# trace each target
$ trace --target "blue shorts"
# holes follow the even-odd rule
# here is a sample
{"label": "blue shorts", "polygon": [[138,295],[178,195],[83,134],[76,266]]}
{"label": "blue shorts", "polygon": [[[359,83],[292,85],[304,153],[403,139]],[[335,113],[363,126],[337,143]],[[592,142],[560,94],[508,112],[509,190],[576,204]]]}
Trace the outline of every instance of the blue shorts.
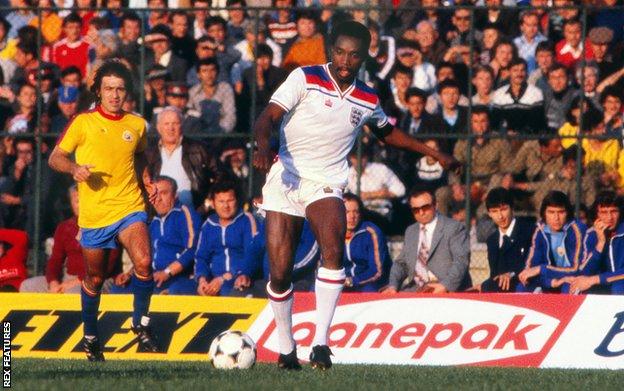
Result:
{"label": "blue shorts", "polygon": [[82,248],[107,248],[114,249],[118,247],[117,242],[117,237],[119,233],[132,224],[138,222],[147,223],[147,212],[135,212],[128,215],[115,223],[112,224],[105,227],[92,229],[88,228],[80,228],[80,237],[79,241]]}

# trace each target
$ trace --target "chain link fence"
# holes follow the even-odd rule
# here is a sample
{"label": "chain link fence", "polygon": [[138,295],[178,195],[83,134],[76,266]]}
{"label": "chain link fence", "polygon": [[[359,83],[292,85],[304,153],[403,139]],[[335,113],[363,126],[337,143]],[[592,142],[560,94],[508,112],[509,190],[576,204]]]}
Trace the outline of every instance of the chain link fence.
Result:
{"label": "chain link fence", "polygon": [[[372,34],[371,58],[363,66],[360,77],[379,91],[382,107],[396,126],[433,147],[454,155],[465,167],[461,175],[445,172],[435,160],[387,148],[365,129],[352,153],[348,190],[361,195],[372,219],[389,235],[393,256],[400,250],[403,231],[413,220],[405,197],[415,185],[435,191],[440,212],[466,223],[471,235],[473,282],[479,282],[489,275],[484,240],[493,230],[483,203],[488,190],[499,185],[513,190],[519,214],[536,219],[542,197],[550,190],[562,190],[573,200],[578,218],[587,219],[587,209],[598,191],[605,189],[621,190],[624,171],[622,148],[622,30],[603,30],[624,14],[622,7],[575,6],[569,1],[561,8],[436,7],[432,8],[384,7],[374,2],[349,1],[336,8],[296,8],[291,1],[275,1],[276,8],[244,7],[236,1],[229,7],[211,7],[209,1],[195,0],[193,8],[166,8],[166,2],[148,1],[149,8],[122,9],[122,2],[108,1],[106,8],[51,8],[52,2],[41,0],[37,9],[2,9],[6,20],[0,62],[4,77],[0,93],[0,115],[4,125],[0,158],[0,215],[4,225],[28,230],[32,244],[31,270],[38,274],[44,266],[43,241],[51,236],[57,223],[71,214],[66,194],[71,180],[48,169],[46,158],[72,115],[93,105],[94,97],[89,90],[93,73],[106,58],[120,57],[133,72],[136,87],[125,107],[144,116],[150,125],[150,144],[158,145],[157,117],[165,106],[176,106],[184,113],[183,136],[201,141],[209,152],[217,175],[226,173],[238,180],[249,208],[259,195],[264,176],[251,166],[252,124],[286,76],[297,65],[330,61],[328,33],[342,19],[353,18],[367,24]],[[80,32],[74,42],[71,27],[76,14]],[[306,18],[313,22],[311,35],[298,21]]]}

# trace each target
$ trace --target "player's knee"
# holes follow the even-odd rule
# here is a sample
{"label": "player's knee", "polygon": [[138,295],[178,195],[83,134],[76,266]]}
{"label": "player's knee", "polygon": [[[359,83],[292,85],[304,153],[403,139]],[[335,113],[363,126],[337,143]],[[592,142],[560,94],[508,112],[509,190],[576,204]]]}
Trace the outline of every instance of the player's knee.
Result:
{"label": "player's knee", "polygon": [[99,275],[90,275],[85,278],[85,284],[87,288],[91,290],[96,292],[100,292],[102,288],[104,281],[104,277]]}
{"label": "player's knee", "polygon": [[275,273],[271,273],[271,277],[270,281],[272,290],[273,290],[277,293],[282,293],[289,289],[291,284],[291,278],[290,274],[283,272],[277,272]]}
{"label": "player's knee", "polygon": [[151,261],[150,263],[149,258],[146,258],[146,260],[142,260],[138,262],[135,263],[134,268],[136,274],[141,277],[150,277],[152,274]]}

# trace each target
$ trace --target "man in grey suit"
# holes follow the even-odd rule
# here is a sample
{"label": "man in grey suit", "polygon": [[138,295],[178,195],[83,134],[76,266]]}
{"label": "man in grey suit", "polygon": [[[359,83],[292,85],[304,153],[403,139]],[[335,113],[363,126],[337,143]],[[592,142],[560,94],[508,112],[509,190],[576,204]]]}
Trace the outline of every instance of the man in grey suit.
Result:
{"label": "man in grey suit", "polygon": [[388,286],[382,293],[391,294],[402,291],[441,293],[465,290],[472,285],[468,271],[470,260],[470,246],[468,234],[463,224],[437,213],[435,196],[431,193],[423,190],[417,190],[410,194],[409,203],[416,222],[407,228],[405,234],[404,245],[400,255],[394,262],[391,269]]}

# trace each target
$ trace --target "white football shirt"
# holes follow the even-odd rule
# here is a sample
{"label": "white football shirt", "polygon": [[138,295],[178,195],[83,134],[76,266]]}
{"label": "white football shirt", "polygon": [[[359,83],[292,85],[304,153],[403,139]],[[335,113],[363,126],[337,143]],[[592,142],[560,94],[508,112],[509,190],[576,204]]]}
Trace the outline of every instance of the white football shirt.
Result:
{"label": "white football shirt", "polygon": [[340,91],[338,84],[330,75],[328,64],[296,68],[275,92],[270,101],[282,107],[287,113],[284,117],[280,127],[280,141],[279,158],[286,170],[301,178],[333,186],[343,187],[347,185],[348,172],[347,156],[355,141],[359,131],[364,124],[368,123],[378,128],[383,128],[389,121],[380,106],[380,101],[375,91],[357,78],[345,92]]}

